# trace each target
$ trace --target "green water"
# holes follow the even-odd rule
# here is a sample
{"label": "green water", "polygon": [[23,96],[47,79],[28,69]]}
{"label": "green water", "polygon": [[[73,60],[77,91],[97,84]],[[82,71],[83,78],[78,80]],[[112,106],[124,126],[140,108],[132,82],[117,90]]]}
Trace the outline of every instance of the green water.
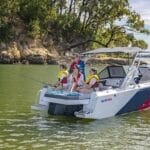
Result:
{"label": "green water", "polygon": [[56,79],[57,66],[41,66],[35,65],[31,66],[15,65],[0,65],[0,149],[13,150],[54,150],[104,150],[110,150],[114,149],[121,150],[150,150],[150,110],[144,112],[140,112],[132,113],[127,115],[101,120],[88,120],[64,117],[53,116],[49,116],[45,113],[31,111],[30,106],[35,103],[36,96],[38,91],[42,86],[41,84],[36,82],[31,79],[31,77],[37,79],[41,81],[45,81],[54,82]]}

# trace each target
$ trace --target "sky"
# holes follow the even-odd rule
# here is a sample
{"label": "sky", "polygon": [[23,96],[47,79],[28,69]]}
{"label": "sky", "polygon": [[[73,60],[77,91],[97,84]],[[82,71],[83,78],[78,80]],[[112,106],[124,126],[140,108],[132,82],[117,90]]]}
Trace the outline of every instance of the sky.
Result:
{"label": "sky", "polygon": [[[141,15],[141,17],[145,22],[145,27],[150,30],[150,0],[129,0],[130,5],[132,8],[134,10]],[[141,39],[146,41],[148,43],[148,47],[150,50],[150,34],[149,36],[141,34],[135,33],[135,37],[136,35],[137,39]]]}

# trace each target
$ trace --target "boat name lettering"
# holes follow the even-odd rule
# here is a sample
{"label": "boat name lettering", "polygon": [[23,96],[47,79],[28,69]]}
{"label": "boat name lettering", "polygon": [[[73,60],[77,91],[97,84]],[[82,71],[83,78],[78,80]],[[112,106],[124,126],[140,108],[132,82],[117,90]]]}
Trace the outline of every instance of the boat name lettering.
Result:
{"label": "boat name lettering", "polygon": [[101,100],[102,104],[104,102],[112,101],[112,98],[107,98],[103,100]]}

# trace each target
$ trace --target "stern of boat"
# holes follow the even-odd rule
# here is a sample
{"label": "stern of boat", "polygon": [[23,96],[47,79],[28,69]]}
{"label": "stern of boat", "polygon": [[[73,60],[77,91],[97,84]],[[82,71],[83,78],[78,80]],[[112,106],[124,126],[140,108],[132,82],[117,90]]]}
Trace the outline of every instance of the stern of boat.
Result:
{"label": "stern of boat", "polygon": [[47,111],[48,110],[48,106],[49,104],[46,100],[45,102],[45,98],[44,98],[48,88],[49,87],[45,85],[41,90],[39,90],[37,95],[36,102],[35,104],[31,106],[31,109],[34,110],[41,110],[39,111],[46,110]]}

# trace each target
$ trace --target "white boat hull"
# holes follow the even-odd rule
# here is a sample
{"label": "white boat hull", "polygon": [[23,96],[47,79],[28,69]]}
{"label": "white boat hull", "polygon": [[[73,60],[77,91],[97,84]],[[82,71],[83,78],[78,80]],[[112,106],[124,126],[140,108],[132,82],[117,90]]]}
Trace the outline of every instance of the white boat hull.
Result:
{"label": "white boat hull", "polygon": [[[122,114],[131,112],[150,108],[150,84],[146,83],[144,84],[132,85],[125,89],[110,89],[102,91],[97,92],[93,92],[90,97],[91,98],[84,99],[78,100],[80,99],[66,99],[60,98],[46,97],[45,94],[47,92],[47,88],[43,88],[40,92],[39,99],[39,105],[48,110],[49,113],[55,115],[73,115],[80,118],[101,119],[110,117]],[[34,110],[33,106],[32,107]]]}

